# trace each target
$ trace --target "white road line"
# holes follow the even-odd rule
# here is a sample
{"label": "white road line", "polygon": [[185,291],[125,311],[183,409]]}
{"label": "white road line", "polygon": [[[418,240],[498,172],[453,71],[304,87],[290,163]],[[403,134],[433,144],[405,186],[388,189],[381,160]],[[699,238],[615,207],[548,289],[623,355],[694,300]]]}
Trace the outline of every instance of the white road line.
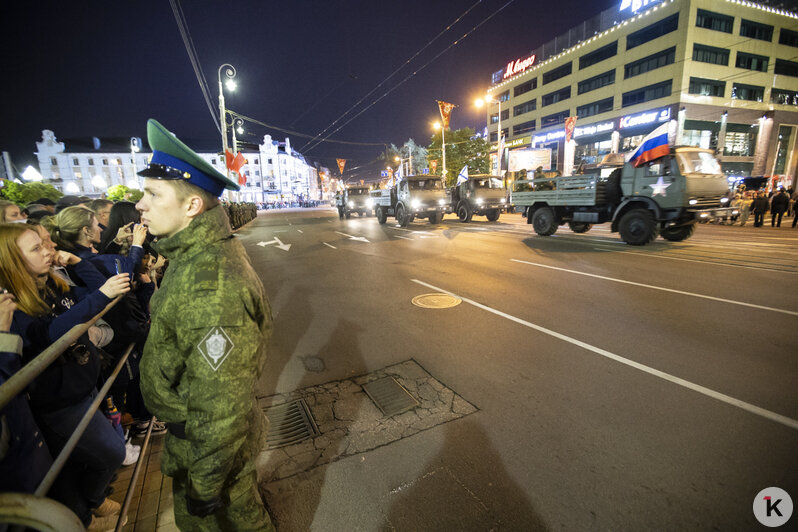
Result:
{"label": "white road line", "polygon": [[586,343],[487,306],[462,296],[416,279],[410,279],[414,282],[430,289],[456,297],[471,305],[509,320],[585,349],[607,358],[704,395],[789,427],[798,430],[798,420],[787,417],[724,394],[697,384],[623,357]]}
{"label": "white road line", "polygon": [[303,231],[299,229],[296,230],[300,233],[303,233]]}
{"label": "white road line", "polygon": [[750,266],[734,264],[730,264],[706,260],[689,259],[678,257],[673,257],[661,255],[653,255],[637,252],[615,250],[610,248],[593,247],[596,250],[606,251],[616,253],[621,253],[637,255],[652,258],[692,262],[740,268],[791,274],[798,274],[798,272],[785,270],[781,270],[769,268]]}
{"label": "white road line", "polygon": [[796,316],[798,316],[798,312],[753,304],[711,296],[667,288],[644,284],[635,282],[582,272],[536,263],[515,259],[510,259],[510,261],[550,269],[616,282],[626,284],[647,288],[668,292],[716,301],[765,310]]}
{"label": "white road line", "polygon": [[395,235],[396,238],[406,239],[409,240],[413,240],[412,238],[399,235]]}
{"label": "white road line", "polygon": [[386,227],[393,229],[410,232],[415,232],[412,230],[408,229],[397,226],[390,226],[390,225]]}
{"label": "white road line", "polygon": [[336,247],[326,242],[321,242],[325,245],[333,249],[337,249]]}

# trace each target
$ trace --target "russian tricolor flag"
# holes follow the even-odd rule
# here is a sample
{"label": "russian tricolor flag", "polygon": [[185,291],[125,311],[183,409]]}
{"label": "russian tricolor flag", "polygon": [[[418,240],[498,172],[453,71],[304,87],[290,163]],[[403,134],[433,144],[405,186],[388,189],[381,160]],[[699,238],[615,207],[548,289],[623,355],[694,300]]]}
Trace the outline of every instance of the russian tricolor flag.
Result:
{"label": "russian tricolor flag", "polygon": [[666,122],[647,135],[639,147],[627,158],[627,162],[631,163],[636,167],[665,155],[669,154],[669,145],[668,141],[670,124]]}

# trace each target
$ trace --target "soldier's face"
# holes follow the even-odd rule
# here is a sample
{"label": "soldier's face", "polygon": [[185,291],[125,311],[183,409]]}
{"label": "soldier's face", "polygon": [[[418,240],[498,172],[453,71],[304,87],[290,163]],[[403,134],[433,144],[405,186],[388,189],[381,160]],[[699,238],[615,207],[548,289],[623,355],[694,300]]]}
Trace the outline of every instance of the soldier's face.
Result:
{"label": "soldier's face", "polygon": [[144,193],[142,199],[136,204],[136,208],[142,213],[141,222],[148,227],[150,233],[155,236],[167,237],[172,236],[189,225],[192,219],[188,214],[190,207],[189,200],[179,200],[174,189],[169,182],[156,179],[145,178]]}

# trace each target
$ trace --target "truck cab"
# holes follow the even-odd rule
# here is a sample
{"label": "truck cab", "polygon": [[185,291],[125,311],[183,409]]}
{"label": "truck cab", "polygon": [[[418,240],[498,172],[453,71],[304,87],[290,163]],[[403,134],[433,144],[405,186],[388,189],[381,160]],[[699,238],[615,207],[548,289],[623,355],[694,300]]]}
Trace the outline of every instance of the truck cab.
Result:
{"label": "truck cab", "polygon": [[448,189],[447,194],[450,210],[457,214],[460,221],[466,223],[471,221],[473,215],[485,215],[490,222],[497,221],[502,212],[506,212],[508,207],[507,192],[500,176],[482,175],[474,175],[462,183]]}
{"label": "truck cab", "polygon": [[427,218],[433,225],[440,222],[447,209],[448,205],[442,181],[440,176],[424,175],[421,176],[408,176],[391,188],[371,191],[371,197],[375,203],[375,214],[381,224],[386,223],[388,216],[395,216],[398,222],[403,228],[416,218]]}
{"label": "truck cab", "polygon": [[373,201],[370,196],[370,190],[368,186],[349,186],[343,191],[342,204],[342,211],[343,217],[349,219],[354,212],[361,216],[370,216],[373,208]]}

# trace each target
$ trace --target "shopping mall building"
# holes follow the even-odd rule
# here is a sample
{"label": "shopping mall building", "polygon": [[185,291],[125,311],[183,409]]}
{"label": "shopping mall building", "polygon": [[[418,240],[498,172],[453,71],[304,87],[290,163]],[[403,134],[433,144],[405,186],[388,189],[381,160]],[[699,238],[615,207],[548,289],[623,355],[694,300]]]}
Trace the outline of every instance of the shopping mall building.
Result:
{"label": "shopping mall building", "polygon": [[[510,156],[513,150],[531,150],[544,168],[566,175],[601,160],[608,153],[625,152],[637,146],[645,135],[669,119],[677,122],[677,143],[715,149],[728,176],[773,176],[776,183],[794,187],[798,155],[798,14],[738,0],[622,0],[619,6],[603,12],[523,56],[509,59],[503,69],[493,74],[488,94],[495,102],[488,109],[488,129],[495,154],[498,127],[503,130],[505,141],[502,169],[520,170],[513,162],[532,158]],[[577,117],[570,142],[566,142],[566,118]]]}

